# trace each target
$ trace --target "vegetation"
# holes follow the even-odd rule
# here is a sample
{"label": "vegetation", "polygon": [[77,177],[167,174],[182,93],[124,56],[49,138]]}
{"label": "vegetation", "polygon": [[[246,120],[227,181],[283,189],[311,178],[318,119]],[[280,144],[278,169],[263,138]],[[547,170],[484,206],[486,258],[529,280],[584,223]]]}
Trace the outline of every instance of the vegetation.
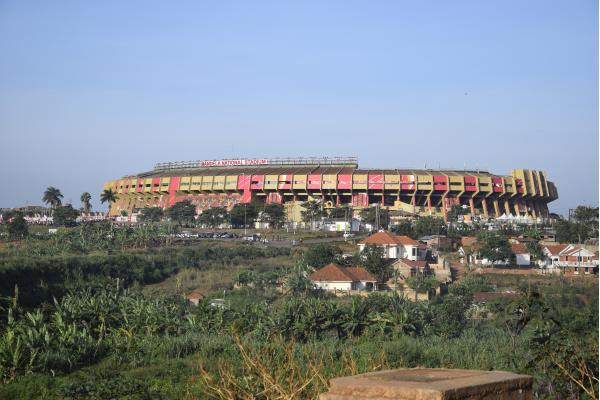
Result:
{"label": "vegetation", "polygon": [[360,214],[362,222],[374,226],[378,229],[388,229],[390,220],[389,216],[389,212],[387,209],[383,209],[379,206],[374,207],[369,207],[361,210]]}
{"label": "vegetation", "polygon": [[196,216],[196,209],[190,200],[185,200],[180,202],[175,203],[171,208],[167,209],[166,213],[167,217],[169,217],[171,221],[178,223],[180,226],[192,224],[195,220]]}
{"label": "vegetation", "polygon": [[43,195],[42,200],[44,203],[48,204],[53,208],[55,208],[62,205],[62,200],[60,200],[64,197],[59,189],[51,186],[46,189],[46,190]]}
{"label": "vegetation", "polygon": [[107,203],[109,211],[112,204],[113,203],[117,201],[117,195],[111,190],[113,189],[106,189],[101,193],[100,198],[100,200],[102,204]]}
{"label": "vegetation", "polygon": [[91,195],[89,192],[85,192],[81,194],[80,199],[80,200],[82,204],[82,210],[87,213],[89,213],[90,212],[92,207],[91,202]]}
{"label": "vegetation", "polygon": [[164,216],[164,212],[162,208],[158,207],[147,207],[149,208],[144,208],[140,211],[139,220],[142,222],[160,222]]}
{"label": "vegetation", "polygon": [[555,224],[556,236],[557,241],[567,243],[583,243],[590,239],[598,239],[598,227],[599,209],[596,207],[578,206],[574,211],[573,220],[560,220]]}
{"label": "vegetation", "polygon": [[[340,247],[329,243],[291,247],[268,246],[238,241],[176,241],[177,225],[195,223],[195,208],[190,202],[168,209],[169,222],[162,222],[158,207],[142,210],[143,224],[126,226],[103,222],[58,229],[54,234],[29,232],[21,213],[4,216],[10,241],[0,243],[0,399],[94,399],[117,398],[140,399],[186,398],[191,399],[259,399],[282,398],[316,399],[333,377],[400,367],[431,367],[513,371],[534,376],[535,398],[591,399],[598,398],[598,280],[560,276],[463,275],[458,283],[450,284],[448,294],[417,302],[417,294],[437,288],[438,281],[421,273],[405,281],[416,292],[414,301],[396,293],[372,293],[366,297],[336,297],[314,288],[307,275],[330,262],[349,264]],[[277,225],[278,207],[238,205],[228,214],[223,208],[199,215],[198,222],[213,227],[228,219],[236,226],[250,225],[257,217]],[[390,277],[389,265],[383,261],[381,249],[368,245],[363,253],[353,256],[351,265],[364,267],[384,281]],[[510,246],[504,234],[484,232],[478,238],[483,258],[500,261],[509,258]],[[436,217],[401,223],[397,231],[413,237],[441,233],[445,225]],[[47,189],[55,215],[77,211],[60,203],[60,191]],[[485,302],[474,301],[475,292],[512,292],[511,296]],[[201,290],[207,297],[194,307],[185,297],[193,290]],[[321,204],[308,205],[310,222],[322,216]],[[528,231],[532,255],[540,232]],[[591,229],[586,214],[580,214],[576,223]],[[104,202],[113,203],[115,196],[104,196]],[[210,305],[216,298],[223,307]]]}

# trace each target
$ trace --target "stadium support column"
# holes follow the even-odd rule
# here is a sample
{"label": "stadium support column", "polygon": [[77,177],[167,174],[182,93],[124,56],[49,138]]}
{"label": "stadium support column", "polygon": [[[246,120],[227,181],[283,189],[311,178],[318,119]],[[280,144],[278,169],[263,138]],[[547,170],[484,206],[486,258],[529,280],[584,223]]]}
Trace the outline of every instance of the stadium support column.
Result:
{"label": "stadium support column", "polygon": [[431,204],[431,198],[429,194],[427,198],[427,203],[429,214],[430,215],[432,215]]}
{"label": "stadium support column", "polygon": [[510,207],[510,203],[508,199],[506,199],[505,198],[504,203],[505,212],[507,216],[512,214]]}
{"label": "stadium support column", "polygon": [[488,199],[484,198],[482,200],[482,206],[485,218],[489,218],[487,205],[487,200]]}
{"label": "stadium support column", "polygon": [[498,218],[500,215],[500,211],[498,201],[498,199],[493,199],[493,204],[495,213],[495,217]]}
{"label": "stadium support column", "polygon": [[475,216],[475,212],[474,201],[473,197],[470,197],[469,200],[469,204],[472,216]]}
{"label": "stadium support column", "polygon": [[528,211],[528,213],[530,213],[533,219],[536,219],[537,217],[537,213],[533,203],[533,201],[526,201],[526,207]]}
{"label": "stadium support column", "polygon": [[446,205],[447,205],[446,196],[443,196],[442,199],[442,207],[443,217],[445,222],[448,222],[448,215]]}

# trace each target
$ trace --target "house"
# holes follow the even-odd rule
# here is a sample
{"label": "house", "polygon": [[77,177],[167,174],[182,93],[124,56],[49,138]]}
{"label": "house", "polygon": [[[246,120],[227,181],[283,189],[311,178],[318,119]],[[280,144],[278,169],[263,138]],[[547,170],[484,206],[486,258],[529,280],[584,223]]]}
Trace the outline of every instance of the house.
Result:
{"label": "house", "polygon": [[437,251],[452,251],[454,248],[454,241],[446,236],[442,235],[430,235],[419,238],[419,241],[425,243],[428,247]]}
{"label": "house", "polygon": [[376,289],[377,278],[364,268],[352,267],[344,267],[331,263],[312,273],[309,278],[313,283],[315,287],[321,289],[329,291],[371,291]]}
{"label": "house", "polygon": [[424,275],[428,276],[433,274],[433,273],[427,261],[421,260],[412,260],[404,258],[393,261],[391,264],[392,271],[392,277],[385,283],[390,289],[395,290],[404,285],[404,281],[409,278],[419,275]]}
{"label": "house", "polygon": [[[488,266],[495,265],[506,266],[510,265],[509,260],[492,262],[486,258],[483,258],[480,252],[480,247],[476,237],[463,237],[461,241],[462,244],[458,251],[461,257],[461,263],[465,263],[477,265]],[[515,257],[515,262],[516,266],[529,266],[531,263],[531,256],[525,244],[519,243],[511,243],[511,250]]]}
{"label": "house", "polygon": [[526,245],[521,243],[511,243],[511,249],[515,256],[515,261],[517,266],[529,266],[531,263],[531,257]]}
{"label": "house", "polygon": [[382,248],[384,253],[383,258],[397,259],[404,258],[412,260],[424,260],[426,256],[425,246],[407,236],[399,236],[386,231],[381,231],[372,235],[358,243],[360,253],[369,245],[373,245]]}
{"label": "house", "polygon": [[580,274],[598,274],[598,252],[593,252],[585,248],[571,244],[558,244],[556,245],[547,245],[542,248],[546,258],[539,263],[541,268],[546,269],[550,272],[558,272]]}

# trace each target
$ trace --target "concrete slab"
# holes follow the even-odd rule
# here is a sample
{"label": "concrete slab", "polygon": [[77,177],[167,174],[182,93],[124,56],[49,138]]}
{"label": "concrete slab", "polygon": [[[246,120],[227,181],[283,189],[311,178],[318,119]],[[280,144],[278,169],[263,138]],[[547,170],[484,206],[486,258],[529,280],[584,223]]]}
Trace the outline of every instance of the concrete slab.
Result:
{"label": "concrete slab", "polygon": [[387,400],[391,399],[406,400],[532,400],[532,377],[501,371],[489,371],[416,368],[418,369],[401,369],[384,371],[331,379],[329,392],[320,395],[319,400]]}

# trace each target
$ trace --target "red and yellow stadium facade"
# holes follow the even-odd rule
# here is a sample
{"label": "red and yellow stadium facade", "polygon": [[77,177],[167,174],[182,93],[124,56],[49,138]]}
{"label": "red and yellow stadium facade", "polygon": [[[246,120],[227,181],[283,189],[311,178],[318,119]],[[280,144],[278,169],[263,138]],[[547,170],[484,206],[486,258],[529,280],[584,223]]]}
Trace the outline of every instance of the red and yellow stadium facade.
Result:
{"label": "red and yellow stadium facade", "polygon": [[[445,216],[452,205],[459,205],[469,210],[471,215],[491,218],[506,214],[546,218],[548,214],[548,203],[558,198],[557,189],[541,170],[514,169],[509,177],[478,171],[390,169],[360,169],[355,159],[314,159],[233,160],[158,164],[153,171],[108,182],[103,187],[117,193],[117,202],[111,206],[110,215],[118,215],[123,211],[130,213],[136,209],[157,206],[165,209],[180,201],[191,200],[199,212],[210,207],[228,207],[255,202],[284,204],[287,208],[297,208],[302,202],[312,199],[323,200],[325,207],[348,206],[358,209],[377,203],[391,210],[401,210],[412,214]],[[299,219],[299,212],[291,212],[292,220]]]}

